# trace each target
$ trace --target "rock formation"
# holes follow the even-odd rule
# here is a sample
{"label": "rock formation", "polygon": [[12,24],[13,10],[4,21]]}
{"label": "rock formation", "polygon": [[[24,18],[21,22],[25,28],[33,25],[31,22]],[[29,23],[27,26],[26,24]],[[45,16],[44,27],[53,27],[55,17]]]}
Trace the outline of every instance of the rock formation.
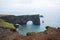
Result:
{"label": "rock formation", "polygon": [[[0,34],[0,40],[60,40],[60,28],[54,28],[47,26],[45,31],[43,32],[37,32],[39,33],[31,32],[26,34],[26,36],[19,35],[17,32],[13,31],[9,30],[11,29],[6,29],[0,28],[0,32],[1,36]],[[1,33],[2,33],[2,34],[1,35]]]}
{"label": "rock formation", "polygon": [[0,18],[6,21],[15,25],[15,24],[26,25],[28,21],[32,21],[34,25],[40,25],[40,20],[39,15],[26,15],[16,16],[12,15],[9,15],[5,16],[1,16]]}
{"label": "rock formation", "polygon": [[5,28],[12,29],[16,29],[13,24],[7,22],[1,19],[0,20],[0,28]]}

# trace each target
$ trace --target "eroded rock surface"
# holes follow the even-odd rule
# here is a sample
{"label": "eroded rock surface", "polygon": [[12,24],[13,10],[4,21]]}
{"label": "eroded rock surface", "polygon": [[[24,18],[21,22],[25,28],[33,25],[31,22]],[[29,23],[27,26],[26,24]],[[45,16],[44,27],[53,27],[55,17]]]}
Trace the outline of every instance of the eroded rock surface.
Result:
{"label": "eroded rock surface", "polygon": [[0,18],[6,21],[15,25],[15,24],[26,25],[28,21],[32,21],[34,25],[40,25],[40,21],[39,14],[35,15],[27,15],[15,16],[14,15],[2,16]]}
{"label": "eroded rock surface", "polygon": [[11,29],[6,29],[2,30],[2,28],[0,28],[0,32],[3,32],[4,30],[4,33],[0,34],[0,40],[60,40],[60,28],[54,28],[47,26],[45,31],[43,32],[37,32],[39,33],[31,32],[26,34],[28,35],[24,36],[20,35],[16,32],[14,31],[9,30]]}

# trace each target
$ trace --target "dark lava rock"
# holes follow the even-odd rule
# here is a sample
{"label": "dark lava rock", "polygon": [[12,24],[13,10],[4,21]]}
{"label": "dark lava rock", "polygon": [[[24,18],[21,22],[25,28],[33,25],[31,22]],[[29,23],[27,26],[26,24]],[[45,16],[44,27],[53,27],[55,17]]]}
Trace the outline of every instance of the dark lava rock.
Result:
{"label": "dark lava rock", "polygon": [[15,24],[26,25],[29,20],[31,20],[32,21],[34,25],[40,25],[40,20],[39,15],[23,15],[19,16],[9,15],[8,16],[4,16],[0,17],[2,19],[6,21],[15,25]]}

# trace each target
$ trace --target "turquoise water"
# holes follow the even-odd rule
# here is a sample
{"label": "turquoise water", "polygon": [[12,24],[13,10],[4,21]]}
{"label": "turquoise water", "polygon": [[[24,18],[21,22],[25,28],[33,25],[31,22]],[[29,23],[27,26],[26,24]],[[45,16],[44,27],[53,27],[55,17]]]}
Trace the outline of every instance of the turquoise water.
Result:
{"label": "turquoise water", "polygon": [[21,26],[18,28],[18,32],[23,35],[26,35],[27,32],[41,32],[45,30],[45,27],[41,26],[43,25],[38,26],[40,25],[35,25],[31,24],[29,25],[25,25]]}
{"label": "turquoise water", "polygon": [[[40,23],[42,24],[38,25],[33,25],[33,22],[32,21],[28,21],[27,24],[28,25],[25,25],[19,26],[18,30],[17,30],[20,34],[25,35],[27,34],[25,33],[32,32],[43,32],[47,29],[44,28],[47,26],[55,27],[56,28],[60,27],[60,18],[59,20],[60,17],[56,16],[56,14],[53,16],[51,13],[50,15],[52,16],[47,15],[42,18],[40,16]],[[44,21],[44,23],[41,22]]]}
{"label": "turquoise water", "polygon": [[[40,14],[44,16],[42,19],[40,16],[40,23],[42,24],[38,25],[33,25],[32,21],[27,22],[27,25],[19,26],[18,30],[17,30],[20,34],[25,35],[27,34],[25,33],[32,32],[42,32],[46,30],[45,27],[48,26],[55,27],[56,28],[60,27],[60,17],[59,13],[55,13],[53,14],[49,12],[49,15],[48,13],[42,14]],[[44,23],[41,22],[44,21]]]}
{"label": "turquoise water", "polygon": [[26,35],[26,33],[31,32],[43,32],[45,30],[45,26],[41,25],[35,25],[31,24],[29,25],[25,25],[21,26],[18,28],[18,32],[23,35]]}

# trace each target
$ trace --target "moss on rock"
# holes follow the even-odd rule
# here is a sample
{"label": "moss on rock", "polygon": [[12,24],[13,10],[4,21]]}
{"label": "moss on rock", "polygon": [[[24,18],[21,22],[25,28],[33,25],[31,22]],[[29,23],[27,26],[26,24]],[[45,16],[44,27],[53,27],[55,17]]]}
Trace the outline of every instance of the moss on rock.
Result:
{"label": "moss on rock", "polygon": [[0,19],[0,27],[5,28],[11,29],[15,29],[14,25],[5,21],[2,19]]}

